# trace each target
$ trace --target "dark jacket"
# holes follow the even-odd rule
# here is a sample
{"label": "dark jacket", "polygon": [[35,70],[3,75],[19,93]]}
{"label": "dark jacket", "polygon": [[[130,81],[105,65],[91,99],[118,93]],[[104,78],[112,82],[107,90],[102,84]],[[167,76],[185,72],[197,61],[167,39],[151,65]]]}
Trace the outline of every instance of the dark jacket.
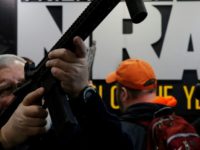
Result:
{"label": "dark jacket", "polygon": [[[150,103],[139,103],[141,104],[137,104],[133,105],[127,109],[127,111],[121,115],[121,119],[123,128],[123,131],[131,138],[133,150],[146,150],[147,140],[146,142],[147,134],[147,127],[142,123],[147,123],[151,121],[153,118],[156,112],[162,108],[167,107],[163,105],[161,105]],[[171,111],[170,109],[169,111]]]}
{"label": "dark jacket", "polygon": [[132,150],[131,145],[131,140],[129,136],[123,132],[120,120],[117,116],[112,114],[108,112],[101,98],[97,93],[93,93],[87,101],[83,101],[82,96],[77,99],[70,101],[70,104],[74,114],[78,120],[79,126],[74,134],[66,135],[66,137],[59,138],[57,137],[53,128],[47,133],[43,135],[36,137],[28,142],[26,142],[18,147],[14,150],[29,150],[44,149],[75,150],[102,150],[111,149]]}

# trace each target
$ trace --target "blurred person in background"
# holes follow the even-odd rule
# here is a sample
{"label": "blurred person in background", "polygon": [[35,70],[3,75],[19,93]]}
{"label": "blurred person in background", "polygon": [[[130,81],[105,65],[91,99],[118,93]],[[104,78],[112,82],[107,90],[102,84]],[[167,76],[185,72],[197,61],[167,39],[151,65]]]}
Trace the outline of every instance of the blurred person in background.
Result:
{"label": "blurred person in background", "polygon": [[[39,88],[33,92],[29,93],[24,99],[7,122],[3,126],[0,131],[0,141],[2,149],[9,149],[16,148],[30,137],[47,132],[45,127],[46,123],[47,111],[36,104],[42,96],[44,92],[44,88]],[[23,83],[24,79],[24,68],[26,61],[22,58],[18,56],[10,54],[4,54],[0,56],[0,110],[1,114],[6,110],[15,99],[15,97],[13,93],[19,85]]]}
{"label": "blurred person in background", "polygon": [[24,66],[26,61],[22,58],[15,55],[9,54],[3,54],[5,55],[0,55],[0,112],[1,112],[6,108],[7,108],[12,101],[14,97],[13,92],[17,87],[19,84],[23,82],[24,78]]}

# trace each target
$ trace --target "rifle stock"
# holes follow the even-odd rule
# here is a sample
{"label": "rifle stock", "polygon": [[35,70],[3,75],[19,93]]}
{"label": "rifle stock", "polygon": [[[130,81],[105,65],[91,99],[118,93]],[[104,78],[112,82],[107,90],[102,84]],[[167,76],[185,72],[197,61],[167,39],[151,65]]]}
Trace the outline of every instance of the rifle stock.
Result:
{"label": "rifle stock", "polygon": [[[32,91],[41,86],[45,88],[45,92],[44,99],[45,97],[45,102],[49,110],[52,122],[58,135],[62,135],[75,129],[78,123],[75,117],[72,112],[68,101],[69,99],[66,93],[63,92],[58,81],[52,76],[50,69],[45,67],[45,65],[48,59],[46,52],[45,56],[35,68],[30,70],[25,70],[26,78],[24,84],[17,89],[14,93],[16,96],[16,98],[12,104],[8,108],[0,117],[0,126],[3,126],[7,121],[20,103],[28,93]],[[63,35],[58,41],[50,50],[51,51],[58,48],[67,48],[73,51],[73,44],[72,42],[74,37],[78,35],[84,40],[89,36],[92,32],[100,23],[112,10],[121,0],[93,0],[86,8],[76,20],[72,25]],[[141,14],[147,11],[145,10],[140,10]],[[144,19],[142,17],[141,21]]]}

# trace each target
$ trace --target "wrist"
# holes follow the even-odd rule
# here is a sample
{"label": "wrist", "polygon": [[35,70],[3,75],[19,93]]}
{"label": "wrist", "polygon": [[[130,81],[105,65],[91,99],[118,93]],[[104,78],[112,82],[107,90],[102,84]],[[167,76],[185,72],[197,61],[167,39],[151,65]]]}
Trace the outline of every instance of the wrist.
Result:
{"label": "wrist", "polygon": [[100,96],[96,90],[93,86],[87,86],[83,89],[82,90],[77,98],[70,101],[71,107],[79,120],[80,122],[80,120],[84,121],[86,118],[90,118],[90,119],[96,116],[96,117],[100,115],[106,111],[106,108]]}
{"label": "wrist", "polygon": [[84,87],[79,94],[78,99],[82,101],[83,103],[87,103],[90,98],[91,100],[91,98],[95,93],[96,95],[96,90],[94,89],[95,88],[89,85],[88,85]]}
{"label": "wrist", "polygon": [[79,98],[79,94],[80,96],[82,92],[85,88],[86,87],[90,86],[89,85],[89,83],[84,83],[86,84],[81,84],[77,87],[75,88],[77,89],[73,89],[70,93],[69,91],[69,95],[72,99],[76,99]]}
{"label": "wrist", "polygon": [[89,85],[86,85],[83,89],[82,87],[82,91],[81,89],[79,93],[76,97],[74,97],[72,101],[69,102],[74,106],[71,107],[84,107],[87,102],[88,104],[88,100],[93,98],[91,98],[94,94],[95,96],[97,92],[96,92],[95,88]]}
{"label": "wrist", "polygon": [[87,114],[91,111],[93,111],[90,109],[95,108],[96,110],[96,105],[92,104],[94,103],[98,103],[96,97],[98,95],[96,91],[93,87],[87,85],[87,86],[84,87],[80,92],[78,96],[74,99],[70,101],[70,104],[73,111],[79,119],[86,115]]}

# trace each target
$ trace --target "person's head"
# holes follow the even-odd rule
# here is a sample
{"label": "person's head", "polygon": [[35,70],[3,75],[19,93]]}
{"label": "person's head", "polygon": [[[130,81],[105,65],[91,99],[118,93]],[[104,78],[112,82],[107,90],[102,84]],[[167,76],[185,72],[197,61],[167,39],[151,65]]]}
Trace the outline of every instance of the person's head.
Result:
{"label": "person's head", "polygon": [[106,82],[109,83],[116,83],[117,87],[116,96],[117,101],[119,104],[121,109],[124,110],[128,107],[134,104],[138,103],[149,102],[153,100],[156,96],[157,79],[153,69],[149,63],[148,62],[141,59],[128,59],[126,60],[121,62],[117,69],[106,77]]}
{"label": "person's head", "polygon": [[0,111],[1,111],[7,107],[9,106],[9,105],[12,101],[14,97],[13,92],[16,89],[17,85],[21,83],[24,79],[24,66],[26,62],[24,59],[18,56],[10,54],[2,54],[4,55],[0,55]]}

